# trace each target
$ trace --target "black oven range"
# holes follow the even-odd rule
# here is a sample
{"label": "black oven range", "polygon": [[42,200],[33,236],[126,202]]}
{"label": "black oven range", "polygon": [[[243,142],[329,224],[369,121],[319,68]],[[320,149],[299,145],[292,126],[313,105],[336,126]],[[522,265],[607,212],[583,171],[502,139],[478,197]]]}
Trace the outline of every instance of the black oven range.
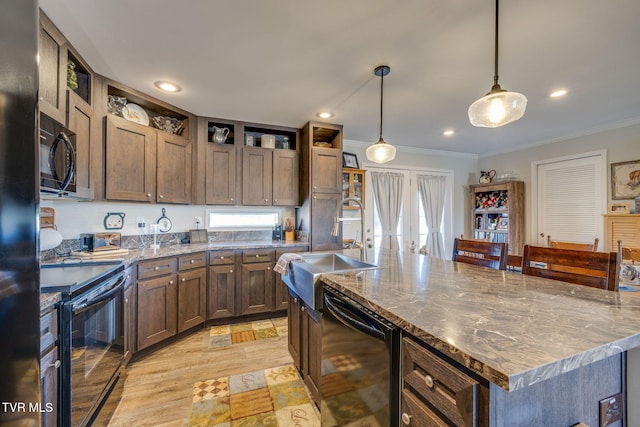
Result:
{"label": "black oven range", "polygon": [[98,419],[102,420],[111,416],[109,409],[119,401],[123,380],[121,380],[124,351],[123,304],[123,286],[125,282],[124,265],[123,261],[77,262],[42,265],[40,274],[41,282],[41,292],[62,292],[62,298],[59,308],[59,336],[61,365],[59,395],[59,426],[89,426]]}

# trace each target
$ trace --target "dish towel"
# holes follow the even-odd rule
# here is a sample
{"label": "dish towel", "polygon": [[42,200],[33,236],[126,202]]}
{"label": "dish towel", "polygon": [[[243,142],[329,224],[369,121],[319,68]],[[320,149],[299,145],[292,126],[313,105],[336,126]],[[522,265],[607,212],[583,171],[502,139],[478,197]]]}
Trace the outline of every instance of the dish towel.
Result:
{"label": "dish towel", "polygon": [[295,253],[283,253],[279,258],[274,268],[275,272],[285,276],[288,275],[288,269],[290,261],[299,260],[304,261],[303,257]]}

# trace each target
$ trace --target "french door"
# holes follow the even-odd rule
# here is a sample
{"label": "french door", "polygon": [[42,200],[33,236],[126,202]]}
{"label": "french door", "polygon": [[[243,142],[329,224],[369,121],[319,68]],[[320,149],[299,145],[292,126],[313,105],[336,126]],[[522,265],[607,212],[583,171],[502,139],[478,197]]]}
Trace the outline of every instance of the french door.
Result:
{"label": "french door", "polygon": [[366,237],[371,239],[374,247],[379,248],[382,236],[382,232],[371,184],[371,172],[389,172],[403,174],[403,184],[402,207],[397,232],[401,251],[409,251],[414,242],[416,253],[420,247],[425,244],[428,232],[428,228],[417,185],[417,175],[437,175],[446,177],[445,192],[445,199],[443,219],[440,231],[443,235],[445,256],[449,259],[452,247],[453,235],[452,210],[453,172],[446,170],[418,169],[406,169],[384,168],[367,165],[367,175],[366,195],[367,205],[365,211],[365,223]]}

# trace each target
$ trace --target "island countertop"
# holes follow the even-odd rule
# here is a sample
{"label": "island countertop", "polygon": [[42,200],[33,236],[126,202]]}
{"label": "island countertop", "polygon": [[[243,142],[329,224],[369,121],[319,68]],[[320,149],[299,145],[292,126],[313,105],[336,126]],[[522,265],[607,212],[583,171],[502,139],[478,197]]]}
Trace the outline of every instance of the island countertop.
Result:
{"label": "island countertop", "polygon": [[406,331],[507,391],[514,391],[633,348],[640,347],[640,297],[623,292],[613,292],[576,285],[409,253],[380,252],[373,261],[382,268],[357,274],[328,274],[321,276],[324,283],[342,292],[391,321]]}

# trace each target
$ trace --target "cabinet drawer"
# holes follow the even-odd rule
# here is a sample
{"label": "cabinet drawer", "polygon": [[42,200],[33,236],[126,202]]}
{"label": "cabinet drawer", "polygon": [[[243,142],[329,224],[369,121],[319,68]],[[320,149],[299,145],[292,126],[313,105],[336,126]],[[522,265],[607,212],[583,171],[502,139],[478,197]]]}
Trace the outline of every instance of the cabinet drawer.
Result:
{"label": "cabinet drawer", "polygon": [[427,406],[423,404],[410,392],[403,390],[402,393],[402,411],[401,420],[403,425],[414,427],[448,427],[447,422],[443,420]]}
{"label": "cabinet drawer", "polygon": [[209,253],[209,265],[221,265],[234,264],[236,255],[233,251],[213,251]]}
{"label": "cabinet drawer", "polygon": [[58,336],[58,327],[57,310],[54,309],[46,313],[41,315],[40,320],[40,350],[41,354],[45,353],[49,349],[54,346]]}
{"label": "cabinet drawer", "polygon": [[411,394],[414,400],[422,402],[430,411],[434,410],[443,415],[455,426],[467,426],[486,425],[484,421],[488,414],[488,391],[485,386],[428,350],[405,336],[403,340],[403,396],[407,393]]}
{"label": "cabinet drawer", "polygon": [[199,252],[201,253],[196,253],[185,255],[180,256],[178,259],[178,267],[180,271],[196,268],[205,267],[206,265],[206,252]]}
{"label": "cabinet drawer", "polygon": [[242,264],[248,263],[267,262],[274,262],[274,250],[268,249],[256,249],[254,250],[247,250],[243,251],[242,256]]}
{"label": "cabinet drawer", "polygon": [[162,276],[168,274],[175,273],[177,269],[177,258],[169,257],[171,258],[165,258],[153,261],[146,261],[138,264],[138,279],[144,279]]}

